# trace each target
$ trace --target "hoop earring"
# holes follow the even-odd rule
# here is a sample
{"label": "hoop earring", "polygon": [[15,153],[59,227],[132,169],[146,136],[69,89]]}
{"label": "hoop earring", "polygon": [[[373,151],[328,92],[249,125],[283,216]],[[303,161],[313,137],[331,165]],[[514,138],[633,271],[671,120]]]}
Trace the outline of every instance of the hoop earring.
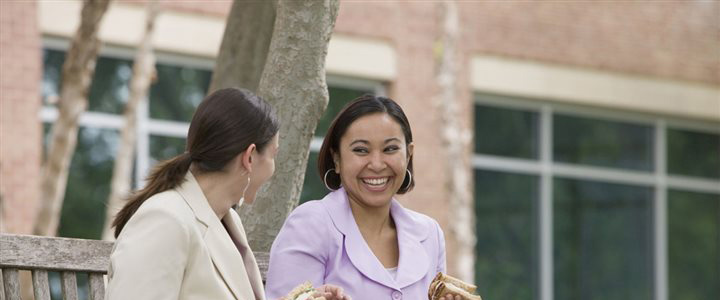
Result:
{"label": "hoop earring", "polygon": [[327,177],[330,172],[336,170],[333,168],[329,169],[328,169],[324,175],[323,180],[323,182],[328,190],[332,191],[336,191],[336,189],[332,189],[327,183]]}
{"label": "hoop earring", "polygon": [[408,170],[410,169],[406,169],[406,171],[408,175],[409,180],[407,185],[404,187],[401,186],[401,189],[404,190],[410,187],[412,182],[412,173]]}

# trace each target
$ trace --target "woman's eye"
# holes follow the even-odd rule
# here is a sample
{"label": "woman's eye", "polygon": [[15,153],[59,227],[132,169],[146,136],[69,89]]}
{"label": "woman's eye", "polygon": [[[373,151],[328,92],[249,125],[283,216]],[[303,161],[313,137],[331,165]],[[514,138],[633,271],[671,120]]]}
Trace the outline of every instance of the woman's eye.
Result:
{"label": "woman's eye", "polygon": [[368,150],[365,148],[353,148],[352,151],[358,153],[368,153]]}
{"label": "woman's eye", "polygon": [[400,149],[399,148],[398,146],[388,146],[390,147],[386,147],[384,151],[387,152],[394,152]]}

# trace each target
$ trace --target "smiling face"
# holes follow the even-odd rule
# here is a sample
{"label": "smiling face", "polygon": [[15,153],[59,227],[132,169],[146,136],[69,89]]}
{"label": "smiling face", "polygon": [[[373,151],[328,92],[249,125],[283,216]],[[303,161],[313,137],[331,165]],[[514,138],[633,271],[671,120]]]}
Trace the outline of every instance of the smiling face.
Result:
{"label": "smiling face", "polygon": [[[277,133],[262,151],[262,152],[256,150],[251,154],[252,160],[252,171],[250,174],[250,184],[245,192],[244,197],[245,203],[251,204],[255,201],[256,194],[260,187],[273,175],[275,168],[275,158],[278,152],[279,144],[279,138]],[[244,186],[247,184],[243,182],[238,184],[240,186]]]}
{"label": "smiling face", "polygon": [[348,194],[350,200],[364,207],[381,207],[389,205],[391,199],[400,188],[407,173],[406,171],[413,149],[412,143],[407,145],[400,124],[389,115],[385,113],[374,113],[359,118],[352,123],[340,140],[339,147],[339,153],[334,153],[333,158],[335,165],[335,170],[340,176],[342,184]]}

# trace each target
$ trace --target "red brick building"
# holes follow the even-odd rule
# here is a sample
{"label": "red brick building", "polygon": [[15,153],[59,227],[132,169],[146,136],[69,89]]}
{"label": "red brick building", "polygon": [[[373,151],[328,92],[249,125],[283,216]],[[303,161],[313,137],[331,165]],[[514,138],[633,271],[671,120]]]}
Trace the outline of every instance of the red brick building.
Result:
{"label": "red brick building", "polygon": [[[617,2],[464,1],[458,3],[460,34],[456,93],[463,112],[457,116],[474,137],[464,160],[471,175],[477,238],[475,279],[487,299],[713,299],[720,295],[717,283],[720,278],[720,22],[720,5],[717,1]],[[435,64],[442,13],[438,2],[342,1],[326,65],[332,101],[312,148],[311,165],[328,118],[354,95],[365,92],[387,94],[405,108],[415,133],[416,189],[401,199],[407,206],[436,218],[446,231],[450,272],[458,270],[453,256],[458,238],[450,228],[444,152],[440,139],[440,117],[435,105],[438,89]],[[80,1],[1,1],[0,32],[0,231],[30,233],[36,207],[43,147],[43,131],[54,119],[59,67],[78,20]],[[205,91],[231,2],[167,1],[157,25],[158,79],[141,122],[134,179],[139,184],[149,166],[180,151],[190,113]],[[104,41],[88,112],[84,117],[71,172],[60,234],[89,238],[99,235],[94,216],[103,213],[112,159],[133,50],[141,31],[143,6],[135,1],[116,1],[109,10],[100,33]],[[308,170],[305,199],[324,193],[313,170]]]}

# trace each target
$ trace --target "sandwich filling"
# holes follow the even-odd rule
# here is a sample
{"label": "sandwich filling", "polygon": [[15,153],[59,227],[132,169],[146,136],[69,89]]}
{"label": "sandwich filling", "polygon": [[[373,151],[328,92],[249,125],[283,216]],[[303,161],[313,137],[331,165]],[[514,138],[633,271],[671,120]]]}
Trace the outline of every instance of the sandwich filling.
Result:
{"label": "sandwich filling", "polygon": [[459,295],[465,300],[483,300],[480,296],[474,294],[477,288],[476,285],[468,284],[458,279],[442,273],[439,273],[431,283],[428,292],[429,300],[436,300],[448,294]]}

